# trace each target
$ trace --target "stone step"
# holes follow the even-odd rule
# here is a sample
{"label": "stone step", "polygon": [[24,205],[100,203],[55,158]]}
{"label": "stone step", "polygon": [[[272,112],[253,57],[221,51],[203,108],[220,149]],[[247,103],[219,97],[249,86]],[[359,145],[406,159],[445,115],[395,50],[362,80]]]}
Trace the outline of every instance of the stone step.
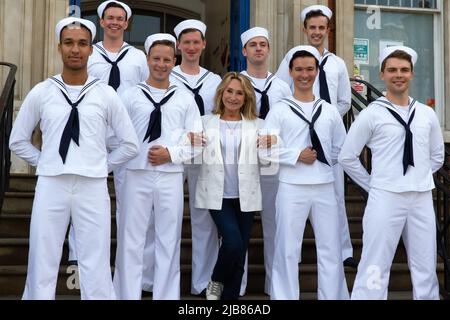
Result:
{"label": "stone step", "polygon": [[[23,174],[10,174],[9,187],[9,191],[16,192],[34,192],[35,190],[36,183],[37,179],[37,177],[33,175]],[[114,186],[113,177],[109,175],[108,180],[108,187],[111,192],[114,192]]]}
{"label": "stone step", "polygon": [[[27,265],[28,261],[28,249],[29,243],[28,239],[0,239],[0,265]],[[263,249],[263,239],[251,239],[248,252],[250,264],[264,264]],[[314,239],[304,239],[302,247],[302,263],[309,264],[316,264],[317,260],[315,243]],[[190,264],[192,257],[191,248],[193,242],[189,239],[183,239],[181,242],[181,256],[180,260],[182,264]],[[394,259],[394,263],[407,263],[406,253],[402,243],[400,243]],[[353,240],[354,257],[359,260],[361,256],[362,244],[362,240]],[[116,239],[111,240],[111,265],[114,265],[116,250]],[[62,263],[68,262],[68,246],[66,240],[63,248]]]}
{"label": "stone step", "polygon": [[[29,238],[29,230],[31,215],[29,214],[4,214],[6,213],[0,215],[0,238]],[[362,239],[362,218],[356,217],[350,217],[348,220],[351,239]],[[184,215],[183,219],[182,238],[191,238],[190,215]],[[260,215],[256,215],[252,235],[253,238],[262,238],[263,233],[262,232],[261,219]],[[111,234],[112,238],[116,238],[116,219],[115,215],[112,215],[111,226]],[[307,223],[305,234],[305,238],[313,238],[314,234],[310,223]]]}
{"label": "stone step", "polygon": [[[10,174],[9,191],[20,192],[34,192],[36,184],[37,177],[33,175],[23,174]],[[361,193],[359,189],[351,181],[347,185],[347,194],[350,195],[360,196],[361,198]],[[108,178],[108,187],[113,194],[114,190],[114,182],[113,177],[111,174]],[[187,192],[187,185],[185,185],[185,189]]]}
{"label": "stone step", "polygon": [[[13,265],[9,266],[0,266],[0,297],[10,296],[21,296],[23,291],[26,277],[26,266],[22,265],[16,266]],[[407,265],[403,264],[392,264],[389,288],[391,293],[399,292],[403,293],[412,291],[410,275]],[[301,265],[299,273],[301,292],[312,298],[316,297],[315,293],[317,289],[317,267],[314,265]],[[247,289],[247,295],[252,296],[263,297],[264,283],[265,274],[263,265],[249,265],[249,279]],[[67,285],[67,281],[74,273],[67,273],[67,267],[62,265],[59,270],[59,276],[57,286],[56,294],[60,296],[79,296],[79,290],[74,289],[70,290]],[[191,273],[190,265],[181,265],[181,292],[183,296],[189,296],[190,292],[190,281]],[[356,270],[346,269],[346,277],[350,292],[356,275]],[[443,264],[438,264],[438,276],[442,282],[444,269]]]}
{"label": "stone step", "polygon": [[[31,215],[32,208],[34,197],[34,192],[6,192],[2,209],[2,214]],[[365,206],[365,203],[363,199],[357,196],[346,196],[346,205],[347,215],[349,218],[353,217],[357,217],[362,218]],[[184,196],[184,214],[189,216],[189,202],[188,204],[189,197],[187,193]],[[111,202],[111,211],[113,215],[116,209],[115,204],[115,194],[110,194]]]}
{"label": "stone step", "polygon": [[[388,301],[404,301],[413,300],[413,295],[412,291],[390,291],[388,294]],[[239,298],[240,301],[266,301],[266,303],[270,303],[270,297],[266,295],[258,294],[247,294],[244,296]],[[301,292],[300,296],[300,300],[307,301],[317,301],[317,292]],[[61,301],[72,300],[80,300],[80,295],[56,295],[55,300]],[[181,296],[181,301],[204,301],[204,298],[188,294]],[[0,300],[14,301],[15,300],[21,300],[22,297],[19,295],[11,295],[1,296],[0,294]],[[152,301],[151,294],[144,293],[142,299],[142,300],[147,301]]]}

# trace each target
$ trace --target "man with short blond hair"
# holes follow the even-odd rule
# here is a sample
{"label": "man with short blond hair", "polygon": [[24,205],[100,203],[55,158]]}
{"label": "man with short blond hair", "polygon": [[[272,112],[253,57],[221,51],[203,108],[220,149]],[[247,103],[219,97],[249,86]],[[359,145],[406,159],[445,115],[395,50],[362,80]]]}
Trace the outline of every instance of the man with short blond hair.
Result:
{"label": "man with short blond hair", "polygon": [[[123,95],[126,106],[140,141],[140,150],[138,156],[125,164],[125,175],[123,205],[123,213],[120,218],[114,284],[118,298],[129,300],[141,299],[143,278],[145,271],[144,266],[148,264],[154,267],[150,280],[152,287],[154,300],[180,300],[180,257],[184,199],[183,180],[183,162],[188,161],[194,156],[201,154],[202,147],[192,149],[187,133],[202,133],[202,124],[199,111],[193,98],[187,90],[171,83],[170,74],[176,62],[175,51],[176,39],[169,34],[155,34],[148,37],[145,44],[150,74],[147,80],[127,90]],[[144,256],[144,250],[149,247],[153,248],[153,255]],[[148,233],[152,233],[152,239],[148,238]]]}

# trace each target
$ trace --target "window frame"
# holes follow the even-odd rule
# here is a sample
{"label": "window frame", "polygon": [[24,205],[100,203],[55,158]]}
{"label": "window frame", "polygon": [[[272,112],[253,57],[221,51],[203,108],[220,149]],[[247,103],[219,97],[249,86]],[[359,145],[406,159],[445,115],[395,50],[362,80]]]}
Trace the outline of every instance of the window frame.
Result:
{"label": "window frame", "polygon": [[[164,14],[164,19],[163,23],[166,24],[165,15],[168,14],[181,17],[188,19],[201,19],[201,17],[198,13],[188,10],[170,5],[140,0],[141,1],[134,1],[129,4],[132,10],[146,11],[152,11]],[[81,9],[82,13],[87,12],[95,11],[96,14],[98,6],[104,1],[94,0],[81,1]]]}
{"label": "window frame", "polygon": [[442,0],[436,0],[437,8],[421,8],[413,7],[393,6],[386,5],[368,4],[363,4],[355,3],[355,9],[360,8],[374,7],[373,6],[379,7],[383,10],[390,10],[388,11],[399,10],[404,12],[410,10],[417,11],[417,10],[421,11],[440,12],[440,8],[442,7]]}
{"label": "window frame", "polygon": [[[135,14],[142,14],[146,12],[150,13],[152,12],[157,13],[162,15],[162,19],[161,24],[162,29],[161,32],[165,32],[173,34],[173,30],[166,30],[167,19],[167,15],[177,16],[183,19],[194,19],[201,20],[201,14],[196,12],[166,4],[160,3],[151,2],[143,0],[137,0],[128,3]],[[99,5],[104,1],[102,0],[87,0],[81,2],[81,12],[82,16],[87,15],[93,15],[97,16],[97,9]],[[181,63],[181,55],[177,54],[177,64]],[[143,49],[143,44],[142,47],[137,47]],[[131,24],[132,22],[133,16],[131,19]],[[204,56],[201,57],[204,59]]]}

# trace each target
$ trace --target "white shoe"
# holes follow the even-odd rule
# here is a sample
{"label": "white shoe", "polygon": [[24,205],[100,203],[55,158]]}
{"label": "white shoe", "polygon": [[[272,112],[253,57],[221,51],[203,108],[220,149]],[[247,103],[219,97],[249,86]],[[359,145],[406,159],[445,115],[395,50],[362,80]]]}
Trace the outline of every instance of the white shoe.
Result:
{"label": "white shoe", "polygon": [[206,299],[209,300],[220,300],[223,290],[223,284],[219,282],[210,281],[208,284],[206,291]]}

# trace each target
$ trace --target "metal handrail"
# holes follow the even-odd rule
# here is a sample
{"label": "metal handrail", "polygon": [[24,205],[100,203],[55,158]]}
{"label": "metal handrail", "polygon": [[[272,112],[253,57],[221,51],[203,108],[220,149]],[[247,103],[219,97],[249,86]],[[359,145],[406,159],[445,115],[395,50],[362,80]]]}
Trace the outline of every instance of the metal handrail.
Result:
{"label": "metal handrail", "polygon": [[[359,113],[360,112],[371,103],[384,95],[380,91],[369,83],[363,80],[354,78],[350,78],[350,81],[365,85],[366,87],[366,95],[364,96],[358,92],[352,87],[352,99],[351,108],[344,118],[344,123],[347,131],[349,130],[356,117],[355,112]],[[371,158],[371,152],[369,148],[365,147],[363,151],[360,156],[361,161],[364,166],[370,174],[372,167]],[[362,197],[367,201],[368,197],[368,193],[362,188],[357,184],[354,181],[353,184],[359,191]],[[346,183],[345,188],[346,193],[347,193],[349,182],[353,180],[345,173],[345,179]]]}
{"label": "metal handrail", "polygon": [[0,62],[0,66],[7,67],[9,68],[9,72],[0,96],[0,211],[2,207],[5,193],[9,186],[9,175],[11,164],[9,145],[9,140],[12,127],[12,123],[14,108],[14,90],[16,81],[15,77],[17,70],[17,66],[9,63]]}
{"label": "metal handrail", "polygon": [[446,300],[450,300],[450,148],[446,147],[445,150],[445,160],[444,165],[434,176],[434,181],[436,186],[435,199],[436,197],[435,206],[436,218],[437,236],[438,254],[443,261],[444,265],[444,280],[442,285],[441,283],[441,294]]}
{"label": "metal handrail", "polygon": [[[446,300],[450,300],[450,148],[445,146],[445,162],[443,167],[434,175],[434,179],[436,187],[435,196],[435,208],[436,218],[438,255],[442,260],[444,264],[444,282],[440,284],[440,293]],[[366,85],[366,95],[364,96],[352,88],[352,107],[344,119],[347,131],[355,120],[355,111],[360,112],[372,102],[383,96],[382,92],[366,81],[359,79],[351,78],[350,81],[361,84]],[[371,156],[370,149],[365,148],[361,155],[361,161],[368,171],[371,172]],[[367,192],[358,186],[362,196],[367,200],[368,195]],[[346,190],[351,179],[346,174]],[[354,182],[352,183],[357,186]]]}

